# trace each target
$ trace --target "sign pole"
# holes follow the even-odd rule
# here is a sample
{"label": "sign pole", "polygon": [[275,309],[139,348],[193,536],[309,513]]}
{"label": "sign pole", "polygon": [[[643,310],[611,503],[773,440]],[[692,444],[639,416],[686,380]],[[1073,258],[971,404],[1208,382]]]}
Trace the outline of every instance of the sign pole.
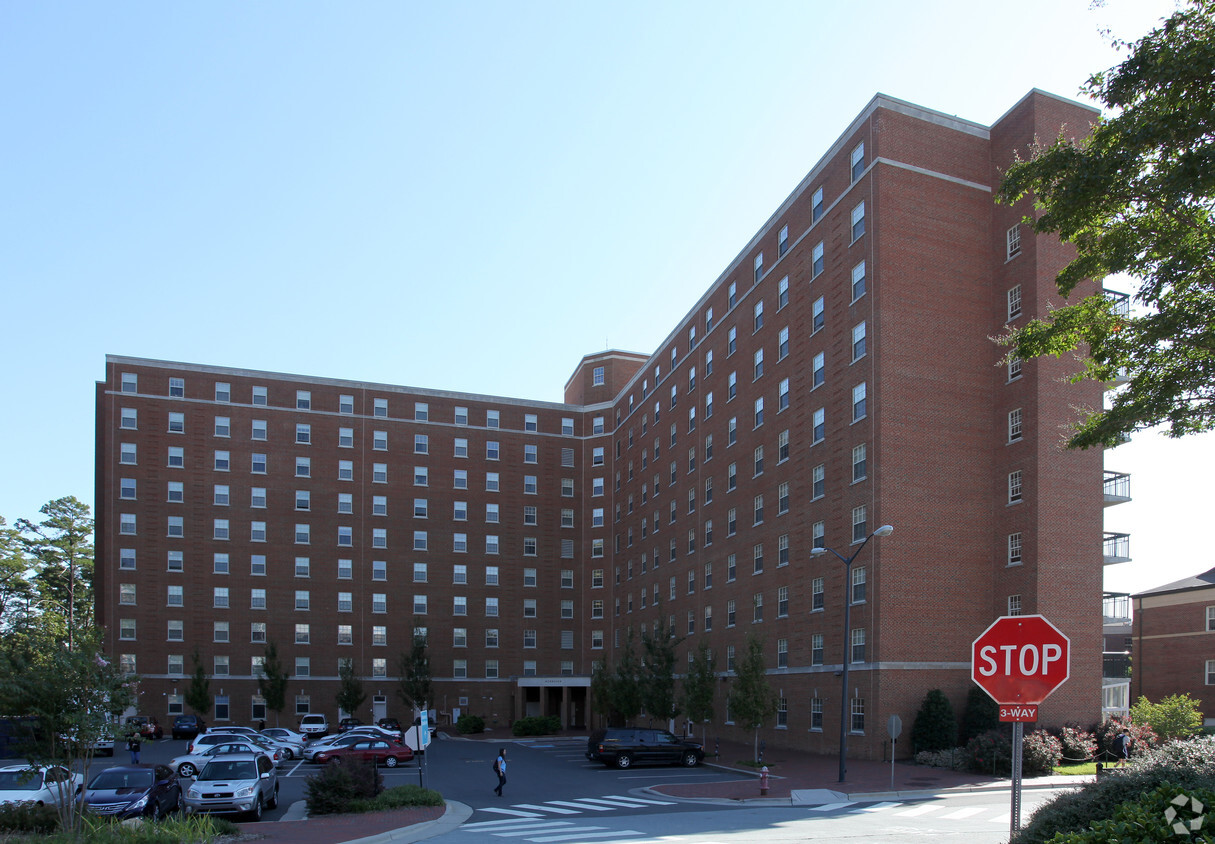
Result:
{"label": "sign pole", "polygon": [[1012,746],[1012,782],[1010,814],[1010,837],[1015,837],[1020,830],[1022,786],[1022,753],[1024,722],[1018,721],[1013,723]]}

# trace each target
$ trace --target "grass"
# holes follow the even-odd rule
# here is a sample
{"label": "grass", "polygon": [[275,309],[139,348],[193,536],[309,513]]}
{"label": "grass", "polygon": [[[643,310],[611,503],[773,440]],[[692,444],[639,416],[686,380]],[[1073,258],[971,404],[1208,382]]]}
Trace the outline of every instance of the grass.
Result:
{"label": "grass", "polygon": [[1055,767],[1052,774],[1077,776],[1084,775],[1096,775],[1096,762],[1085,762],[1083,763],[1066,764]]}
{"label": "grass", "polygon": [[203,844],[239,834],[239,829],[230,821],[205,815],[188,816],[177,815],[157,822],[146,821],[134,824],[124,824],[101,818],[86,818],[82,835],[64,832],[23,834],[19,833],[0,833],[0,842],[35,842],[39,844],[78,844],[83,841],[89,844]]}
{"label": "grass", "polygon": [[353,813],[380,811],[401,808],[425,806],[444,806],[444,800],[439,792],[413,785],[405,785],[387,789],[372,799],[362,799],[351,801],[346,812]]}

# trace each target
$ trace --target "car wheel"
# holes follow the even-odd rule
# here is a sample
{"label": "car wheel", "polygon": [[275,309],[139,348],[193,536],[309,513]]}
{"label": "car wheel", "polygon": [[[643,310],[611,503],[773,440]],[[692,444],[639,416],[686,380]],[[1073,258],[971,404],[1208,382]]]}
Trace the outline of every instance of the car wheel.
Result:
{"label": "car wheel", "polygon": [[390,768],[394,768],[398,765],[398,761],[396,757],[392,756],[388,756],[385,760],[385,765]]}
{"label": "car wheel", "polygon": [[277,808],[278,804],[278,784],[276,783],[274,790],[271,796],[271,798],[267,804],[267,808],[272,809]]}
{"label": "car wheel", "polygon": [[615,760],[615,766],[619,769],[626,769],[630,767],[632,762],[631,756],[627,754],[619,754]]}
{"label": "car wheel", "polygon": [[259,795],[255,801],[250,813],[250,817],[252,821],[256,822],[261,820],[263,811],[263,805],[261,796]]}
{"label": "car wheel", "polygon": [[686,751],[682,758],[682,764],[686,767],[695,767],[698,763],[697,754],[693,751]]}
{"label": "car wheel", "polygon": [[180,777],[189,778],[193,778],[197,772],[196,766],[188,762],[184,762],[179,766],[178,773]]}
{"label": "car wheel", "polygon": [[295,758],[294,752],[289,748],[284,748],[284,754],[287,760],[294,760]]}

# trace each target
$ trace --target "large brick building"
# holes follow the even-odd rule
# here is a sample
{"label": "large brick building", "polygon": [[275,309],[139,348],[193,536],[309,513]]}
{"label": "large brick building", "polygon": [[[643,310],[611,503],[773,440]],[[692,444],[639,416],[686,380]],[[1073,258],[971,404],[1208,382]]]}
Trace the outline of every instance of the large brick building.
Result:
{"label": "large brick building", "polygon": [[1142,695],[1155,702],[1173,695],[1185,694],[1206,704],[1202,707],[1207,725],[1215,724],[1211,690],[1215,683],[1215,568],[1196,575],[1133,595],[1133,650],[1135,661],[1131,678],[1131,699],[1136,700]]}
{"label": "large brick building", "polygon": [[[729,661],[760,634],[781,708],[766,740],[825,752],[836,748],[842,692],[847,695],[854,754],[880,755],[888,715],[912,718],[927,689],[942,687],[961,711],[969,682],[968,643],[997,616],[1041,612],[1067,632],[1073,647],[1071,679],[1040,710],[1047,723],[1098,718],[1101,686],[1102,453],[1062,451],[1062,431],[1079,406],[1100,404],[1101,386],[1065,382],[1075,363],[1050,359],[1003,365],[992,336],[1047,310],[1069,249],[1020,225],[1030,206],[997,206],[992,199],[1002,169],[1037,138],[1086,134],[1095,111],[1035,90],[990,127],[882,96],[873,99],[652,354],[609,352],[584,357],[566,386],[563,404],[111,356],[97,391],[98,616],[114,654],[142,676],[142,708],[161,716],[180,710],[197,648],[216,696],[215,720],[259,718],[255,663],[272,640],[292,671],[287,710],[336,713],[338,659],[352,657],[378,712],[403,715],[395,694],[398,653],[408,649],[414,625],[426,628],[442,721],[458,708],[501,723],[531,712],[559,713],[568,725],[590,724],[588,684],[593,661],[614,659],[626,632],[673,620],[684,654],[706,637],[723,672],[715,729],[728,736]],[[848,585],[834,556],[809,554],[816,542],[846,555],[883,523],[896,531],[865,546]],[[851,661],[849,689],[837,677],[846,650]],[[842,631],[845,594],[852,600],[850,631]]]}

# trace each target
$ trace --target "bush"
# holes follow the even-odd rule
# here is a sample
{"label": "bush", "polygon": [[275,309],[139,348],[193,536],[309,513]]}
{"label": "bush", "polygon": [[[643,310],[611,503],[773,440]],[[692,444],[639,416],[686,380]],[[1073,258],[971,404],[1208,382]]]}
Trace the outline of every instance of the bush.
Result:
{"label": "bush", "polygon": [[459,733],[464,734],[474,734],[484,732],[485,724],[483,717],[467,714],[463,714],[457,720],[456,727]]}
{"label": "bush", "polygon": [[1201,730],[1203,723],[1203,714],[1198,708],[1202,701],[1191,699],[1188,694],[1168,696],[1155,705],[1142,695],[1130,710],[1130,717],[1133,722],[1148,725],[1162,739],[1187,738],[1196,734]]}
{"label": "bush", "polygon": [[403,808],[425,806],[445,806],[441,793],[415,785],[404,785],[385,790],[373,799],[361,799],[353,801],[350,805],[349,812],[375,812]]}
{"label": "bush", "polygon": [[1158,744],[1160,739],[1148,725],[1128,721],[1118,716],[1112,716],[1097,727],[1096,736],[1100,760],[1113,761],[1117,758],[1113,751],[1113,741],[1123,727],[1127,728],[1131,737],[1130,754],[1132,758]]}
{"label": "bush", "polygon": [[972,686],[968,694],[961,738],[963,743],[987,731],[1000,728],[998,704],[985,692],[977,686]]}
{"label": "bush", "polygon": [[351,760],[338,764],[326,764],[318,774],[306,778],[306,799],[309,815],[331,814],[349,812],[354,801],[374,799],[383,789],[382,778],[376,766],[371,763]]}
{"label": "bush", "polygon": [[[1194,837],[1190,835],[1189,822],[1194,816],[1190,801],[1195,799],[1204,806],[1210,806],[1215,797],[1215,791],[1203,788],[1184,788],[1168,783],[1164,783],[1133,800],[1120,804],[1111,818],[1094,820],[1087,830],[1062,833],[1051,839],[1051,844],[1104,844],[1108,842],[1133,840],[1137,844],[1150,844],[1177,841],[1182,834],[1185,841],[1208,842],[1215,840],[1208,834],[1196,831]],[[1178,796],[1185,802],[1180,806],[1170,802]],[[1175,813],[1173,823],[1168,820],[1170,809]],[[1173,824],[1183,824],[1179,832]]]}
{"label": "bush", "polygon": [[516,736],[532,736],[547,735],[560,732],[561,728],[560,718],[556,716],[531,716],[516,720],[512,726],[512,733]]}
{"label": "bush", "polygon": [[1049,775],[1060,762],[1062,755],[1062,745],[1059,739],[1044,730],[1038,729],[1024,736],[1022,743],[1022,775],[1031,777]]}
{"label": "bush", "polygon": [[1011,775],[1011,737],[1002,730],[990,730],[970,739],[965,748],[968,770],[1004,777]]}
{"label": "bush", "polygon": [[[1037,809],[1018,835],[1013,840],[1013,844],[1044,844],[1057,834],[1085,831],[1093,822],[1112,818],[1123,803],[1139,801],[1143,793],[1152,791],[1166,781],[1190,794],[1196,794],[1199,789],[1215,789],[1215,740],[1201,738],[1186,742],[1170,742],[1156,749],[1144,751],[1126,767],[1110,769],[1107,775],[1078,789],[1064,793]],[[1133,836],[1129,840],[1139,840]]]}
{"label": "bush", "polygon": [[952,706],[948,699],[940,689],[933,689],[927,693],[917,714],[910,735],[913,752],[943,750],[956,746],[958,739],[958,725]]}
{"label": "bush", "polygon": [[55,831],[59,826],[57,811],[53,806],[39,806],[31,803],[0,804],[0,831],[4,832],[45,834]]}
{"label": "bush", "polygon": [[1061,729],[1060,740],[1062,748],[1062,762],[1076,764],[1091,761],[1097,753],[1097,743],[1093,734],[1077,725],[1067,725]]}
{"label": "bush", "polygon": [[965,770],[967,766],[967,756],[965,748],[960,747],[937,751],[922,751],[916,754],[914,758],[917,764],[931,767],[946,768],[953,770]]}

